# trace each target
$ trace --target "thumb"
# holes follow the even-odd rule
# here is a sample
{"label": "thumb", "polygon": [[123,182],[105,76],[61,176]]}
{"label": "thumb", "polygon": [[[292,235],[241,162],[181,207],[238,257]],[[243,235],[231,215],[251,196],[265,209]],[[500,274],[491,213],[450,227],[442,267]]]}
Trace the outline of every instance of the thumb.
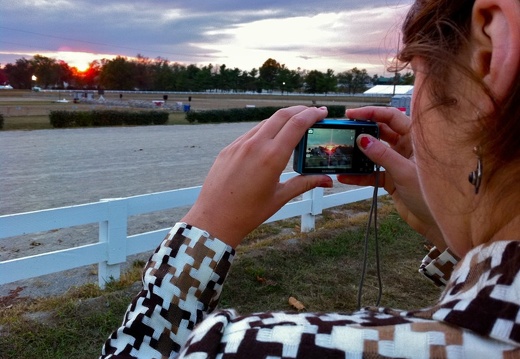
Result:
{"label": "thumb", "polygon": [[408,165],[408,160],[400,154],[371,135],[363,134],[358,136],[357,141],[358,146],[363,153],[371,160],[375,163],[383,167],[387,171],[397,171],[400,167]]}
{"label": "thumb", "polygon": [[332,178],[327,175],[300,175],[295,177],[294,177],[281,184],[283,189],[282,190],[283,194],[282,196],[285,202],[289,201],[295,197],[304,193],[317,187],[332,188],[333,186],[333,182]]}

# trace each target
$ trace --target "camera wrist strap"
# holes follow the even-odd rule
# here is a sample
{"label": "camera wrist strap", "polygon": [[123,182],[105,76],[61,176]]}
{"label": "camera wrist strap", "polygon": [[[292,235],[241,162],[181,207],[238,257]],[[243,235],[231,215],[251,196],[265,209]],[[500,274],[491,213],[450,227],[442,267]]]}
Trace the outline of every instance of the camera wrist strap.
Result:
{"label": "camera wrist strap", "polygon": [[378,195],[380,171],[380,166],[376,165],[374,190],[373,191],[372,202],[367,223],[364,241],[364,252],[362,274],[358,288],[357,305],[358,311],[361,307],[362,296],[368,261],[368,250],[370,231],[373,219],[374,227],[375,252],[376,260],[376,269],[378,284],[378,294],[376,304],[376,306],[379,306],[382,295],[382,282],[380,268],[379,242],[378,239],[377,216]]}

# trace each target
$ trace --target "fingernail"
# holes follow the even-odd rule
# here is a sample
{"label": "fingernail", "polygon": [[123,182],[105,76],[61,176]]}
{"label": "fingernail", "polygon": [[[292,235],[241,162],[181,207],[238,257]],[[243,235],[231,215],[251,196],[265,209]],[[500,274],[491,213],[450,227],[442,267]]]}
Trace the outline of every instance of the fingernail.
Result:
{"label": "fingernail", "polygon": [[361,134],[359,141],[359,143],[360,147],[366,150],[367,149],[372,145],[373,141],[373,140],[370,136],[362,135]]}
{"label": "fingernail", "polygon": [[318,187],[327,188],[331,188],[333,187],[333,183],[330,177],[328,178],[326,178],[322,179],[318,185]]}
{"label": "fingernail", "polygon": [[322,106],[318,108],[321,110],[327,110],[327,107],[326,106]]}

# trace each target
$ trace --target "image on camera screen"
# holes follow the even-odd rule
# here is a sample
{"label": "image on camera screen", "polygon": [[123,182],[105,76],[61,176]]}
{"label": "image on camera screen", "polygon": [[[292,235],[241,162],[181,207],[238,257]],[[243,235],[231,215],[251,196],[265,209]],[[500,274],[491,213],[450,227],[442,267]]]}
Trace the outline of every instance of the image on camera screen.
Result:
{"label": "image on camera screen", "polygon": [[309,128],[307,135],[307,142],[305,158],[305,168],[324,169],[333,169],[337,168],[346,169],[351,169],[353,165],[353,161],[355,138],[356,133],[355,129],[314,128]]}

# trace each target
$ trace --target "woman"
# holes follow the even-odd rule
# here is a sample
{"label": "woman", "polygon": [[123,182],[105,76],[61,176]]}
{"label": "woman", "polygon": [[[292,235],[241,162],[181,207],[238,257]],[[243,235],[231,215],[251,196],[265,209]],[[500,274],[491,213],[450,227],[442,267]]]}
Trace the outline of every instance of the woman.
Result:
{"label": "woman", "polygon": [[[222,311],[205,318],[215,307],[236,247],[244,237],[293,197],[318,186],[329,187],[333,184],[328,176],[298,176],[282,184],[277,181],[295,146],[308,127],[328,114],[325,108],[294,107],[279,111],[238,139],[221,152],[209,173],[198,200],[186,216],[173,229],[147,264],[143,278],[144,288],[131,304],[122,325],[106,342],[103,352],[105,358],[155,357],[310,358],[334,357],[479,358],[520,357],[520,191],[517,184],[520,180],[520,0],[416,0],[403,27],[405,45],[399,59],[412,65],[416,76],[412,122],[397,110],[384,108],[364,108],[347,111],[347,117],[373,120],[379,123],[381,137],[390,147],[365,134],[356,140],[367,156],[386,169],[380,183],[392,196],[400,215],[414,228],[438,247],[421,267],[423,272],[446,287],[439,301],[428,308],[411,311],[400,311],[383,308],[368,308],[352,314],[268,313],[239,317],[232,311]],[[342,183],[372,185],[374,177],[338,176]],[[450,277],[451,265],[457,262],[456,256],[461,258]]]}

